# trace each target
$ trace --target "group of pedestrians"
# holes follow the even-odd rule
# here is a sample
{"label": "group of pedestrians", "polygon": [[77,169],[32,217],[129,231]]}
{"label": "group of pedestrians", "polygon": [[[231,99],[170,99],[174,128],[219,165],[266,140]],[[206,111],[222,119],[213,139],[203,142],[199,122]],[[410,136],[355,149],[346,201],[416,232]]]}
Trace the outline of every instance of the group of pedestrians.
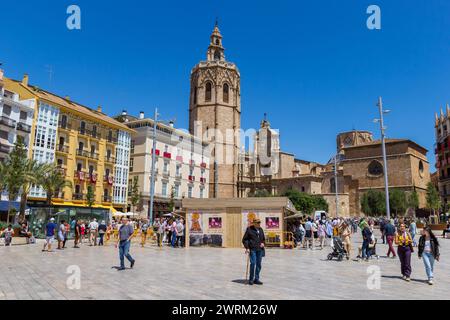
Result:
{"label": "group of pedestrians", "polygon": [[161,217],[161,218],[155,220],[153,224],[153,229],[157,236],[157,240],[158,246],[162,247],[165,242],[173,248],[178,247],[180,248],[185,246],[185,223],[183,218],[176,218],[170,219]]}

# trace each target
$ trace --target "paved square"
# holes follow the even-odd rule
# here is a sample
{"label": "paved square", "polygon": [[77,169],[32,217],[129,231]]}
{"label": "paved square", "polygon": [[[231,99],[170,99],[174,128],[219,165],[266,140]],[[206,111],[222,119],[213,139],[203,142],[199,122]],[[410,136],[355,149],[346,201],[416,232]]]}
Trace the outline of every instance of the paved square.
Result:
{"label": "paved square", "polygon": [[[91,247],[84,245],[79,249],[72,249],[73,242],[69,241],[67,250],[50,253],[41,253],[41,244],[6,247],[0,247],[0,299],[267,299],[450,299],[449,257],[450,253],[450,240],[439,239],[441,244],[441,262],[435,263],[435,286],[430,286],[424,282],[426,278],[423,262],[417,258],[417,249],[412,258],[412,281],[408,283],[400,279],[400,264],[398,260],[383,258],[387,250],[385,245],[377,245],[377,253],[383,257],[367,262],[343,261],[326,261],[326,255],[330,252],[330,248],[313,251],[299,250],[269,249],[263,263],[262,276],[263,286],[247,286],[238,281],[245,278],[246,257],[241,249],[199,248],[179,249],[165,248],[161,249],[151,246],[142,248],[137,244],[133,244],[131,253],[137,260],[135,268],[119,272],[111,266],[118,266],[118,251],[111,245],[104,247]],[[367,288],[367,268],[372,265],[379,266],[381,273],[381,288],[372,290]],[[69,289],[66,283],[69,276],[66,269],[73,264],[79,266],[81,271],[81,289]],[[354,247],[360,244],[360,237],[356,236]]]}

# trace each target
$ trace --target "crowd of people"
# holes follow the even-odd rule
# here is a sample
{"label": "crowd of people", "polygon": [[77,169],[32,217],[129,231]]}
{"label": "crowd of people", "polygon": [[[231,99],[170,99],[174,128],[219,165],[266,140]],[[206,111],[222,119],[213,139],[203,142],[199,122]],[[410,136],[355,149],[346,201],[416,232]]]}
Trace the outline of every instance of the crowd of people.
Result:
{"label": "crowd of people", "polygon": [[[375,225],[379,226],[382,243],[389,245],[385,257],[400,260],[400,269],[403,280],[410,281],[411,273],[411,259],[415,247],[418,252],[418,258],[423,260],[429,284],[433,284],[433,273],[435,261],[439,261],[439,242],[429,226],[424,226],[421,232],[419,240],[416,240],[418,228],[415,219],[407,218],[387,219],[383,217],[379,218],[327,218],[313,219],[309,217],[305,217],[292,226],[296,245],[307,250],[322,249],[328,244],[332,248],[338,238],[342,243],[347,261],[352,257],[353,244],[352,238],[359,228],[362,238],[362,243],[358,248],[357,261],[368,261],[373,258],[380,258],[376,251],[376,247],[378,240],[375,236]],[[450,223],[447,223],[447,229],[443,231],[442,238],[450,231]],[[393,246],[397,245],[397,251]]]}

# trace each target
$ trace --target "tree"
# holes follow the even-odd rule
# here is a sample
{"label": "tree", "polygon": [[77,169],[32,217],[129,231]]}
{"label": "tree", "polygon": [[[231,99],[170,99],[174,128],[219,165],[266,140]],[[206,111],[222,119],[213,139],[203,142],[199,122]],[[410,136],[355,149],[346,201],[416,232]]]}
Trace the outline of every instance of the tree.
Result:
{"label": "tree", "polygon": [[169,208],[168,208],[170,212],[173,212],[175,205],[175,200],[174,202],[175,195],[174,186],[171,187],[171,188],[169,204]]}
{"label": "tree", "polygon": [[437,190],[434,185],[430,182],[427,185],[427,190],[426,197],[427,207],[433,211],[433,215],[436,215],[436,210],[439,210],[441,204],[439,194]]}
{"label": "tree", "polygon": [[256,189],[254,193],[250,193],[249,197],[270,197],[272,196],[270,192],[266,189]]}
{"label": "tree", "polygon": [[407,206],[407,201],[405,192],[401,190],[397,189],[391,189],[389,192],[389,200],[390,208],[394,211],[397,216],[399,212],[403,215],[405,213]]}
{"label": "tree", "polygon": [[56,169],[58,169],[55,164],[45,164],[45,167],[41,169],[40,177],[38,177],[39,185],[43,188],[46,193],[46,204],[51,207],[51,200],[56,194],[62,190],[67,187],[72,188],[72,184],[70,181],[66,180],[64,174],[60,171]]}
{"label": "tree", "polygon": [[95,197],[94,188],[90,185],[88,185],[87,190],[86,196],[86,200],[88,207],[92,209],[92,207],[95,202]]}
{"label": "tree", "polygon": [[325,199],[321,196],[317,195],[310,195],[306,193],[302,192],[295,189],[289,189],[282,195],[288,197],[298,211],[305,212],[303,213],[310,214],[315,210],[321,210],[328,211],[328,204]]}
{"label": "tree", "polygon": [[132,211],[134,212],[135,208],[139,203],[141,199],[138,182],[138,177],[134,177],[133,182],[133,184],[131,190],[130,199],[132,207]]}
{"label": "tree", "polygon": [[39,181],[45,172],[47,168],[47,164],[43,163],[39,163],[39,162],[35,160],[27,159],[24,169],[24,176],[22,188],[20,205],[19,216],[20,220],[22,221],[25,215],[25,210],[28,196],[30,189],[33,184],[40,185],[41,181]]}
{"label": "tree", "polygon": [[383,192],[375,190],[368,190],[361,198],[361,209],[366,215],[373,216],[386,213],[385,196]]}
{"label": "tree", "polygon": [[25,170],[27,163],[27,151],[23,142],[24,139],[18,138],[15,144],[13,149],[9,155],[5,162],[5,170],[3,180],[4,178],[4,184],[8,193],[8,208],[7,223],[9,223],[10,216],[12,208],[11,204],[19,197],[22,187],[26,181],[25,174]]}
{"label": "tree", "polygon": [[408,195],[407,200],[407,205],[408,207],[413,209],[415,213],[415,211],[419,208],[419,198],[418,194],[416,190],[414,190]]}

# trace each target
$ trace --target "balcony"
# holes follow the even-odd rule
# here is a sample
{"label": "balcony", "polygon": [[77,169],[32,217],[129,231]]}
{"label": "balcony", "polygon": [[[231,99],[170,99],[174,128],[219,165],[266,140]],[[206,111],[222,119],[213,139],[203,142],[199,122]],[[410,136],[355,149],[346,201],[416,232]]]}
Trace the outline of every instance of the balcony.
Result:
{"label": "balcony", "polygon": [[105,156],[105,162],[114,164],[115,162],[115,157],[111,156]]}
{"label": "balcony", "polygon": [[95,152],[93,152],[86,150],[77,149],[76,151],[76,155],[82,157],[90,158],[91,159],[98,160],[99,156],[99,154]]}
{"label": "balcony", "polygon": [[104,179],[104,183],[109,183],[107,184],[112,185],[114,181],[114,177],[110,175],[105,176],[107,175],[105,175],[103,181]]}
{"label": "balcony", "polygon": [[101,134],[99,132],[95,132],[94,131],[90,132],[91,139],[92,138],[97,139],[101,139]]}
{"label": "balcony", "polygon": [[22,132],[30,133],[31,131],[31,127],[32,129],[31,125],[25,124],[27,123],[19,122],[17,124],[17,130],[24,131]]}
{"label": "balcony", "polygon": [[58,127],[61,129],[66,130],[70,130],[71,128],[71,124],[66,121],[65,122],[63,121],[59,121],[58,123]]}
{"label": "balcony", "polygon": [[73,200],[79,200],[77,201],[84,200],[85,196],[83,194],[79,193],[74,193],[72,197]]}
{"label": "balcony", "polygon": [[88,158],[96,160],[100,159],[99,158],[99,154],[95,152],[88,152]]}
{"label": "balcony", "polygon": [[0,142],[0,152],[5,153],[10,153],[11,149],[11,146],[5,144],[1,144]]}
{"label": "balcony", "polygon": [[195,180],[195,176],[190,175],[191,176],[188,176],[189,183],[190,182],[194,182]]}
{"label": "balcony", "polygon": [[176,173],[175,175],[175,179],[180,180],[182,178],[182,174],[180,173]]}
{"label": "balcony", "polygon": [[65,168],[62,166],[57,166],[56,171],[60,173],[64,176],[66,175],[66,168]]}
{"label": "balcony", "polygon": [[60,144],[58,146],[57,144],[56,150],[57,152],[64,153],[69,153],[69,147],[68,145]]}
{"label": "balcony", "polygon": [[206,178],[202,177],[200,179],[201,184],[205,184],[206,182]]}
{"label": "balcony", "polygon": [[171,159],[171,153],[168,152],[164,152],[163,155],[164,158]]}
{"label": "balcony", "polygon": [[80,181],[84,181],[86,179],[87,173],[83,171],[79,171],[75,170],[74,173],[74,177]]}
{"label": "balcony", "polygon": [[113,144],[117,143],[117,137],[108,136],[107,138],[106,136],[106,141],[109,143],[113,143]]}
{"label": "balcony", "polygon": [[[160,156],[160,150],[159,149],[155,149],[155,154],[156,156]],[[151,154],[153,154],[153,148],[151,151]]]}
{"label": "balcony", "polygon": [[0,124],[4,125],[11,128],[15,128],[16,126],[16,121],[15,121],[4,115],[3,114],[0,118]]}
{"label": "balcony", "polygon": [[112,197],[110,196],[103,196],[102,201],[105,203],[111,203],[112,201]]}
{"label": "balcony", "polygon": [[163,175],[165,177],[169,177],[170,175],[170,171],[168,170],[163,170],[162,176]]}
{"label": "balcony", "polygon": [[206,168],[207,166],[208,165],[204,162],[203,162],[200,164],[201,168]]}
{"label": "balcony", "polygon": [[95,184],[97,181],[98,175],[96,173],[92,172],[93,173],[89,173],[89,181],[93,184]]}
{"label": "balcony", "polygon": [[181,156],[176,156],[176,161],[181,162],[183,162],[183,157]]}
{"label": "balcony", "polygon": [[83,128],[79,128],[78,131],[79,134],[82,135],[87,136],[91,134],[92,133],[88,130],[84,128],[83,130]]}

